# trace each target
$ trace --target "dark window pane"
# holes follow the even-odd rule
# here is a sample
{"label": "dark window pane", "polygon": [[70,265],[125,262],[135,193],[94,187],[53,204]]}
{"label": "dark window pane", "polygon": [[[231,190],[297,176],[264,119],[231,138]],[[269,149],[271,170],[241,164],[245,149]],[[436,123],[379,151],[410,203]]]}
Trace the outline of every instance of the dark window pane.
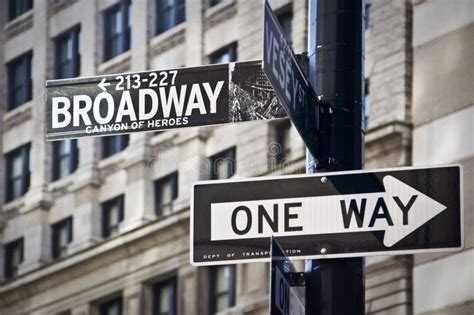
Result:
{"label": "dark window pane", "polygon": [[211,166],[211,179],[225,179],[229,178],[233,176],[236,170],[235,148],[232,148],[213,156],[210,158]]}
{"label": "dark window pane", "polygon": [[130,49],[131,19],[131,4],[129,0],[121,0],[120,3],[105,11],[104,16],[104,62]]}
{"label": "dark window pane", "polygon": [[211,268],[211,289],[212,293],[211,302],[211,310],[213,313],[222,311],[228,308],[233,306],[235,303],[235,266],[219,266]]}
{"label": "dark window pane", "polygon": [[155,188],[156,204],[155,208],[157,216],[167,215],[173,211],[173,202],[177,199],[178,193],[178,173],[174,173],[159,180],[155,183]]}
{"label": "dark window pane", "polygon": [[31,71],[32,53],[30,52],[21,56],[13,61],[9,62],[7,66],[8,72],[8,109],[10,110],[15,108],[31,100],[32,95],[31,86]]}
{"label": "dark window pane", "polygon": [[123,194],[102,204],[102,223],[103,229],[102,233],[104,238],[108,237],[113,234],[117,233],[119,230],[119,224],[123,221],[124,217],[124,199]]}
{"label": "dark window pane", "polygon": [[11,20],[28,11],[33,8],[33,0],[9,0],[8,4],[9,6],[9,20]]}
{"label": "dark window pane", "polygon": [[72,229],[73,221],[72,216],[66,219],[56,223],[52,225],[52,246],[53,246],[52,250],[53,258],[62,257],[66,252],[68,243],[71,243],[73,235]]}
{"label": "dark window pane", "polygon": [[79,76],[80,70],[80,42],[80,31],[78,27],[70,31],[56,39],[56,78],[58,79],[75,77]]}
{"label": "dark window pane", "polygon": [[71,140],[54,141],[53,145],[53,180],[59,179],[73,173],[77,168],[78,164],[79,152],[78,140],[75,139]]}
{"label": "dark window pane", "polygon": [[116,135],[114,136],[109,136],[103,137],[103,142],[102,140],[103,148],[103,158],[105,158],[120,152],[125,149],[128,145],[129,143],[129,135]]}
{"label": "dark window pane", "polygon": [[153,314],[156,315],[176,315],[176,280],[174,277],[173,279],[167,280],[157,284],[153,288],[154,301]]}
{"label": "dark window pane", "polygon": [[5,245],[5,279],[9,279],[13,277],[17,274],[19,265],[23,262],[24,248],[23,242],[23,238],[19,238],[21,239],[16,240]]}
{"label": "dark window pane", "polygon": [[30,181],[30,144],[21,147],[11,152],[6,155],[6,202],[10,201],[20,197],[25,194],[29,187]]}
{"label": "dark window pane", "polygon": [[100,315],[122,315],[122,297],[118,297],[100,304]]}
{"label": "dark window pane", "polygon": [[224,0],[209,0],[209,6],[211,7],[216,5],[222,2]]}
{"label": "dark window pane", "polygon": [[185,0],[157,0],[156,6],[157,10],[156,14],[157,18],[156,34],[159,34],[174,27],[175,26],[185,21]]}
{"label": "dark window pane", "polygon": [[283,30],[286,37],[291,45],[292,41],[292,29],[293,15],[291,10],[287,10],[282,13],[277,15],[278,20]]}
{"label": "dark window pane", "polygon": [[237,60],[237,47],[235,43],[221,49],[214,53],[209,56],[209,63],[213,64],[233,62]]}

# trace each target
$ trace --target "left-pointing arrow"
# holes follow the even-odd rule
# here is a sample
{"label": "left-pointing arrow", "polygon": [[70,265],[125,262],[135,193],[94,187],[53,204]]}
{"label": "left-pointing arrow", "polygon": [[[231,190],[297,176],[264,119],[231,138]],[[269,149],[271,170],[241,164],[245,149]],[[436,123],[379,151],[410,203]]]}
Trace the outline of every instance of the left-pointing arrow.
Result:
{"label": "left-pointing arrow", "polygon": [[110,82],[106,82],[106,78],[103,78],[98,85],[98,87],[102,89],[103,92],[107,91],[106,90],[106,86],[109,86],[110,84]]}

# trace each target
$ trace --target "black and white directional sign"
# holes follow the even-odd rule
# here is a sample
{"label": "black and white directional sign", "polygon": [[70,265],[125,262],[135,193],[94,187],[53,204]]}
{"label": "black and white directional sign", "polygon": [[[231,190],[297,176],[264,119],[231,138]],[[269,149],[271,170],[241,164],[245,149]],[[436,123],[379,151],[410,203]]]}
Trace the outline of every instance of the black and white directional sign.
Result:
{"label": "black and white directional sign", "polygon": [[279,118],[286,117],[286,112],[280,104],[262,69],[260,61],[185,68],[71,79],[46,81],[47,93],[46,121],[47,139],[51,140],[74,137],[128,133],[140,131],[152,131],[177,128]]}
{"label": "black and white directional sign", "polygon": [[288,257],[275,238],[272,238],[271,243],[271,258],[270,281],[270,315],[284,315],[305,314],[305,286],[297,286],[297,272],[293,263]]}
{"label": "black and white directional sign", "polygon": [[264,20],[264,43],[263,69],[274,89],[277,95],[310,152],[316,155],[316,132],[319,127],[318,116],[318,103],[317,98],[312,86],[308,82],[299,64],[291,47],[290,47],[282,29],[268,2],[269,1],[265,1]]}
{"label": "black and white directional sign", "polygon": [[457,166],[390,169],[375,171],[355,171],[310,175],[240,180],[207,181],[194,184],[191,217],[191,262],[197,265],[214,264],[257,260],[268,261],[268,238],[276,235],[290,257],[311,258],[350,257],[383,254],[399,254],[454,250],[463,248],[461,189],[461,167]]}

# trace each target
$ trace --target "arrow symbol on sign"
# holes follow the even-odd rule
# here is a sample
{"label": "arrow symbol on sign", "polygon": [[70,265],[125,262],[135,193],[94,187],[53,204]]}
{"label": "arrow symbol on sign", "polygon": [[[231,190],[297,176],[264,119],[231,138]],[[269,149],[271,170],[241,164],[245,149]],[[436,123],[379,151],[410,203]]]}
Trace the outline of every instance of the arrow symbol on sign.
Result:
{"label": "arrow symbol on sign", "polygon": [[98,87],[102,89],[103,92],[107,91],[106,90],[106,86],[110,86],[111,84],[110,82],[106,82],[106,78],[103,78],[98,85]]}
{"label": "arrow symbol on sign", "polygon": [[266,238],[272,236],[289,236],[384,231],[383,245],[387,247],[391,247],[446,209],[447,207],[392,176],[387,175],[383,179],[385,192],[322,196],[268,200],[259,200],[236,202],[215,203],[211,204],[211,240],[247,239],[254,238]]}

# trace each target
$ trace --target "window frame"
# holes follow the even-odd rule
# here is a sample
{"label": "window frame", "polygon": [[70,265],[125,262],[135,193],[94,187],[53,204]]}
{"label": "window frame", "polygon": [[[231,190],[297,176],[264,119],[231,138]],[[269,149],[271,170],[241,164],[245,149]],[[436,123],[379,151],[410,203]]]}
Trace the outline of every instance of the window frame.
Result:
{"label": "window frame", "polygon": [[[33,0],[9,0],[8,3],[8,21],[11,21],[15,19],[25,13],[33,9]],[[20,6],[19,7],[18,9],[17,7],[14,13],[13,9],[13,5],[14,3]]]}
{"label": "window frame", "polygon": [[[178,172],[174,172],[161,178],[160,178],[154,182],[155,202],[155,213],[157,217],[161,217],[171,213],[174,211],[174,205],[175,201],[178,197],[178,180],[179,180],[178,176]],[[171,202],[164,204],[162,202],[161,190],[159,188],[163,185],[168,183],[170,181],[172,192],[172,198]],[[169,213],[163,213],[163,209],[169,206]]]}
{"label": "window frame", "polygon": [[[32,100],[32,72],[33,52],[29,51],[13,59],[7,63],[7,69],[8,89],[7,93],[8,97],[7,106],[7,110],[9,111],[19,107],[24,104]],[[21,80],[21,83],[15,82],[15,71],[17,67],[24,67],[21,72],[23,72],[22,74],[23,80]],[[16,91],[25,87],[25,94],[20,100],[16,99]]]}
{"label": "window frame", "polygon": [[[122,194],[106,201],[101,204],[102,224],[102,237],[107,238],[119,232],[120,224],[124,219],[124,195]],[[118,221],[116,225],[111,225],[109,221],[109,217],[111,209],[116,205],[118,209]]]}
{"label": "window frame", "polygon": [[228,62],[233,62],[237,61],[238,55],[238,51],[237,53],[238,45],[236,41],[232,43],[222,47],[208,55],[208,62],[209,64],[213,64],[228,63],[226,62],[221,62],[220,60],[225,53],[229,52],[230,57]]}
{"label": "window frame", "polygon": [[[131,16],[131,0],[120,0],[120,2],[106,9],[103,13],[103,61],[105,62],[130,50],[131,48],[131,22],[129,17]],[[121,20],[120,18],[121,29],[121,33],[113,33],[111,29],[112,21],[115,15],[120,12],[121,14]],[[119,50],[116,52],[113,51],[113,45],[111,45],[111,39],[117,39],[120,41]]]}
{"label": "window frame", "polygon": [[[186,21],[186,5],[185,0],[172,0],[174,3],[165,5],[163,3],[169,0],[155,0],[156,13],[155,26],[155,35],[161,34],[177,26]],[[162,25],[161,22],[164,16],[168,18],[172,18],[173,22],[168,25]],[[171,14],[173,16],[167,16]]]}
{"label": "window frame", "polygon": [[[73,27],[67,31],[58,36],[54,39],[55,43],[55,78],[60,79],[77,77],[80,75],[81,59],[81,45],[80,41],[81,35],[81,29],[80,25],[78,25]],[[61,43],[68,40],[72,40],[72,47],[73,55],[71,60],[73,72],[71,76],[67,76],[60,72],[62,68],[58,66],[65,63],[64,61],[60,61],[60,55]]]}
{"label": "window frame", "polygon": [[[222,265],[210,267],[210,298],[209,302],[210,306],[209,307],[212,314],[218,312],[217,302],[219,297],[223,295],[227,295],[228,301],[228,308],[235,306],[236,286],[235,288],[236,282],[236,270],[235,265]],[[217,276],[218,272],[217,271],[221,268],[230,268],[230,275],[229,279],[228,290],[221,292],[217,292]]]}
{"label": "window frame", "polygon": [[[5,154],[6,177],[5,180],[6,186],[5,197],[5,202],[9,202],[21,197],[28,191],[30,184],[30,177],[31,169],[30,160],[31,154],[30,152],[32,144],[28,143],[17,148]],[[12,178],[13,160],[17,154],[22,160],[22,168],[21,175],[14,178]],[[21,191],[19,196],[15,197],[13,194],[14,192],[12,183],[18,179],[21,180]]]}
{"label": "window frame", "polygon": [[107,310],[109,307],[115,305],[115,304],[118,305],[119,309],[119,315],[122,315],[123,313],[123,299],[122,295],[114,297],[113,297],[101,302],[98,307],[100,315],[108,315]]}
{"label": "window frame", "polygon": [[[290,47],[292,46],[293,42],[293,27],[294,17],[292,9],[290,5],[288,5],[281,9],[276,13],[276,16],[283,32],[287,39]],[[287,29],[285,29],[284,20],[284,19],[289,18],[289,27],[290,25],[289,34]]]}
{"label": "window frame", "polygon": [[[279,151],[275,156],[275,161],[277,164],[281,164],[291,151],[291,145],[284,143],[285,133],[290,133],[291,131],[291,122],[289,119],[285,119],[275,124],[275,139],[279,146],[280,146]],[[286,145],[288,145],[288,148],[286,148]],[[290,134],[287,135],[290,136]]]}
{"label": "window frame", "polygon": [[[154,284],[153,287],[153,315],[177,315],[177,281],[176,277],[172,277]],[[160,298],[159,293],[162,291],[160,290],[170,286],[172,293],[169,298],[168,302],[170,306],[170,310],[166,314],[160,313]]]}
{"label": "window frame", "polygon": [[[77,170],[79,162],[79,143],[77,139],[64,139],[66,140],[57,141],[53,142],[53,180],[58,180],[62,178],[72,174]],[[66,141],[70,141],[71,149],[69,153],[60,153],[60,145]],[[61,161],[68,158],[68,170],[67,174],[61,174]]]}
{"label": "window frame", "polygon": [[[104,159],[119,153],[126,149],[127,148],[129,144],[130,138],[128,134],[124,134],[126,135],[113,135],[102,137],[102,159]],[[115,140],[114,147],[113,151],[108,151],[109,147],[106,142],[113,139],[118,139],[116,140]]]}
{"label": "window frame", "polygon": [[[68,245],[72,242],[73,238],[73,218],[74,217],[70,216],[66,218],[55,223],[51,225],[52,247],[52,258],[59,258],[63,256],[63,250],[68,248]],[[63,245],[59,244],[59,236],[62,228],[67,229],[67,234],[68,236],[67,243]]]}
{"label": "window frame", "polygon": [[[21,237],[8,243],[4,245],[5,253],[4,275],[7,280],[14,278],[18,273],[18,267],[24,260],[24,237]],[[12,258],[13,258],[12,254],[18,245],[20,252],[20,261],[17,266],[13,266]]]}
{"label": "window frame", "polygon": [[[236,157],[236,146],[229,148],[218,153],[210,157],[209,158],[211,168],[210,173],[210,180],[224,179],[232,178],[235,174],[237,169],[236,164],[237,164]],[[227,174],[231,174],[227,177],[219,177],[217,166],[217,161],[221,160],[221,159],[226,161],[230,160],[232,162],[227,164]]]}

